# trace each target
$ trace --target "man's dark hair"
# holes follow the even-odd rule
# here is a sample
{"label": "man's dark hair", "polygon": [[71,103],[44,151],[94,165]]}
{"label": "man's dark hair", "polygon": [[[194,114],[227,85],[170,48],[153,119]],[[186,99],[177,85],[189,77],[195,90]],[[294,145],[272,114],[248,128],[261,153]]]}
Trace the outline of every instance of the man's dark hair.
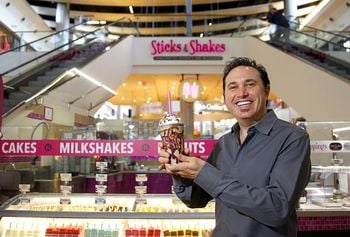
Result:
{"label": "man's dark hair", "polygon": [[231,60],[231,61],[227,63],[224,69],[223,82],[223,92],[225,92],[225,90],[226,78],[230,71],[239,66],[246,66],[255,68],[259,73],[265,88],[269,88],[270,86],[270,81],[266,70],[264,66],[260,64],[257,64],[255,60],[247,57],[236,57]]}

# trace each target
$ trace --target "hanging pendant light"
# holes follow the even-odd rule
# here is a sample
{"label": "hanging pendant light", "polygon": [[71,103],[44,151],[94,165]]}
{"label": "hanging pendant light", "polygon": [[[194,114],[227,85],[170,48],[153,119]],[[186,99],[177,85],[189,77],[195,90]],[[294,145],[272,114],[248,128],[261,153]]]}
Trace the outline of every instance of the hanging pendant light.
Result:
{"label": "hanging pendant light", "polygon": [[199,76],[200,75],[196,74],[196,77],[190,76],[185,77],[184,73],[183,75],[182,73],[182,80],[180,81],[179,90],[179,95],[181,99],[187,102],[193,102],[199,99],[201,94],[202,87],[200,82],[199,80]]}

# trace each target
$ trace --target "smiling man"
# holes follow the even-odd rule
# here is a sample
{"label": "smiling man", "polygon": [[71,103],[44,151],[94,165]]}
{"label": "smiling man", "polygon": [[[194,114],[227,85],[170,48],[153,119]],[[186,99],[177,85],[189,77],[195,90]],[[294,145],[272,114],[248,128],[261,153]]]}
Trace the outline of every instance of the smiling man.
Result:
{"label": "smiling man", "polygon": [[[224,97],[226,106],[237,120],[230,132],[220,138],[206,161],[198,158],[180,154],[178,158],[181,162],[177,164],[168,164],[169,154],[160,146],[159,156],[160,168],[165,169],[173,175],[175,193],[186,205],[192,208],[204,207],[210,200],[215,199],[216,206],[215,210],[216,224],[212,237],[297,237],[297,219],[295,207],[301,194],[308,182],[310,174],[310,143],[308,134],[303,129],[285,121],[278,119],[273,111],[267,109],[267,102],[270,89],[270,81],[265,68],[249,58],[235,58],[224,68],[223,85]],[[187,149],[186,154],[190,154]]]}

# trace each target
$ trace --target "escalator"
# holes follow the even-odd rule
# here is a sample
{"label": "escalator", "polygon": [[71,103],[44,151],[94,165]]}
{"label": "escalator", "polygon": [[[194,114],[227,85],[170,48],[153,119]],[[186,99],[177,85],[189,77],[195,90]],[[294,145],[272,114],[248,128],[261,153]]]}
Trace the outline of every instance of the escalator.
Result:
{"label": "escalator", "polygon": [[267,41],[271,45],[299,58],[313,64],[321,69],[338,76],[339,78],[344,79],[350,82],[350,47],[345,46],[347,41],[350,40],[347,37],[340,34],[335,34],[331,32],[327,32],[313,29],[314,31],[302,29],[304,30],[293,29],[285,29],[286,34],[289,35],[288,39],[285,37],[276,37]]}
{"label": "escalator", "polygon": [[[115,35],[109,38],[110,34],[109,28],[125,19],[121,19],[108,25],[93,27],[84,23],[79,24],[62,31],[51,34],[42,38],[10,50],[10,51],[0,54],[0,59],[4,61],[15,61],[18,54],[23,54],[20,50],[21,47],[28,47],[29,44],[34,50],[36,45],[47,45],[48,42],[51,47],[45,48],[45,52],[38,52],[35,56],[23,62],[18,60],[15,67],[1,68],[1,75],[5,81],[4,86],[3,119],[22,106],[34,101],[36,104],[40,98],[54,88],[75,78],[77,74],[66,72],[73,68],[81,68],[99,55],[105,52],[106,47],[111,47],[123,39],[124,35]],[[65,36],[70,35],[69,40],[62,40],[61,36]],[[56,42],[53,44],[49,43]]]}

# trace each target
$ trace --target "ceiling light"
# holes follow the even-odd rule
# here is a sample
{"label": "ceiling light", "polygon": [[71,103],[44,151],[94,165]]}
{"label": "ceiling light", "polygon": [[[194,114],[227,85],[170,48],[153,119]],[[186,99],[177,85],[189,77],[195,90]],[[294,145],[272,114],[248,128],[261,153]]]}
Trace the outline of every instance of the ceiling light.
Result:
{"label": "ceiling light", "polygon": [[99,25],[100,23],[100,21],[96,20],[90,20],[85,23],[88,25]]}
{"label": "ceiling light", "polygon": [[131,14],[134,14],[133,7],[131,6],[129,6],[129,10]]}
{"label": "ceiling light", "polygon": [[199,76],[197,73],[196,78],[191,77],[187,77],[187,78],[183,75],[182,74],[182,79],[180,83],[179,90],[179,94],[182,99],[187,102],[193,102],[198,99],[200,98],[201,90],[201,85],[199,80]]}
{"label": "ceiling light", "polygon": [[344,127],[340,128],[336,128],[332,130],[334,133],[346,131],[349,131],[350,129],[350,127]]}
{"label": "ceiling light", "polygon": [[108,37],[107,35],[108,39],[115,40],[117,40],[121,37],[119,35],[109,34],[108,33]]}

